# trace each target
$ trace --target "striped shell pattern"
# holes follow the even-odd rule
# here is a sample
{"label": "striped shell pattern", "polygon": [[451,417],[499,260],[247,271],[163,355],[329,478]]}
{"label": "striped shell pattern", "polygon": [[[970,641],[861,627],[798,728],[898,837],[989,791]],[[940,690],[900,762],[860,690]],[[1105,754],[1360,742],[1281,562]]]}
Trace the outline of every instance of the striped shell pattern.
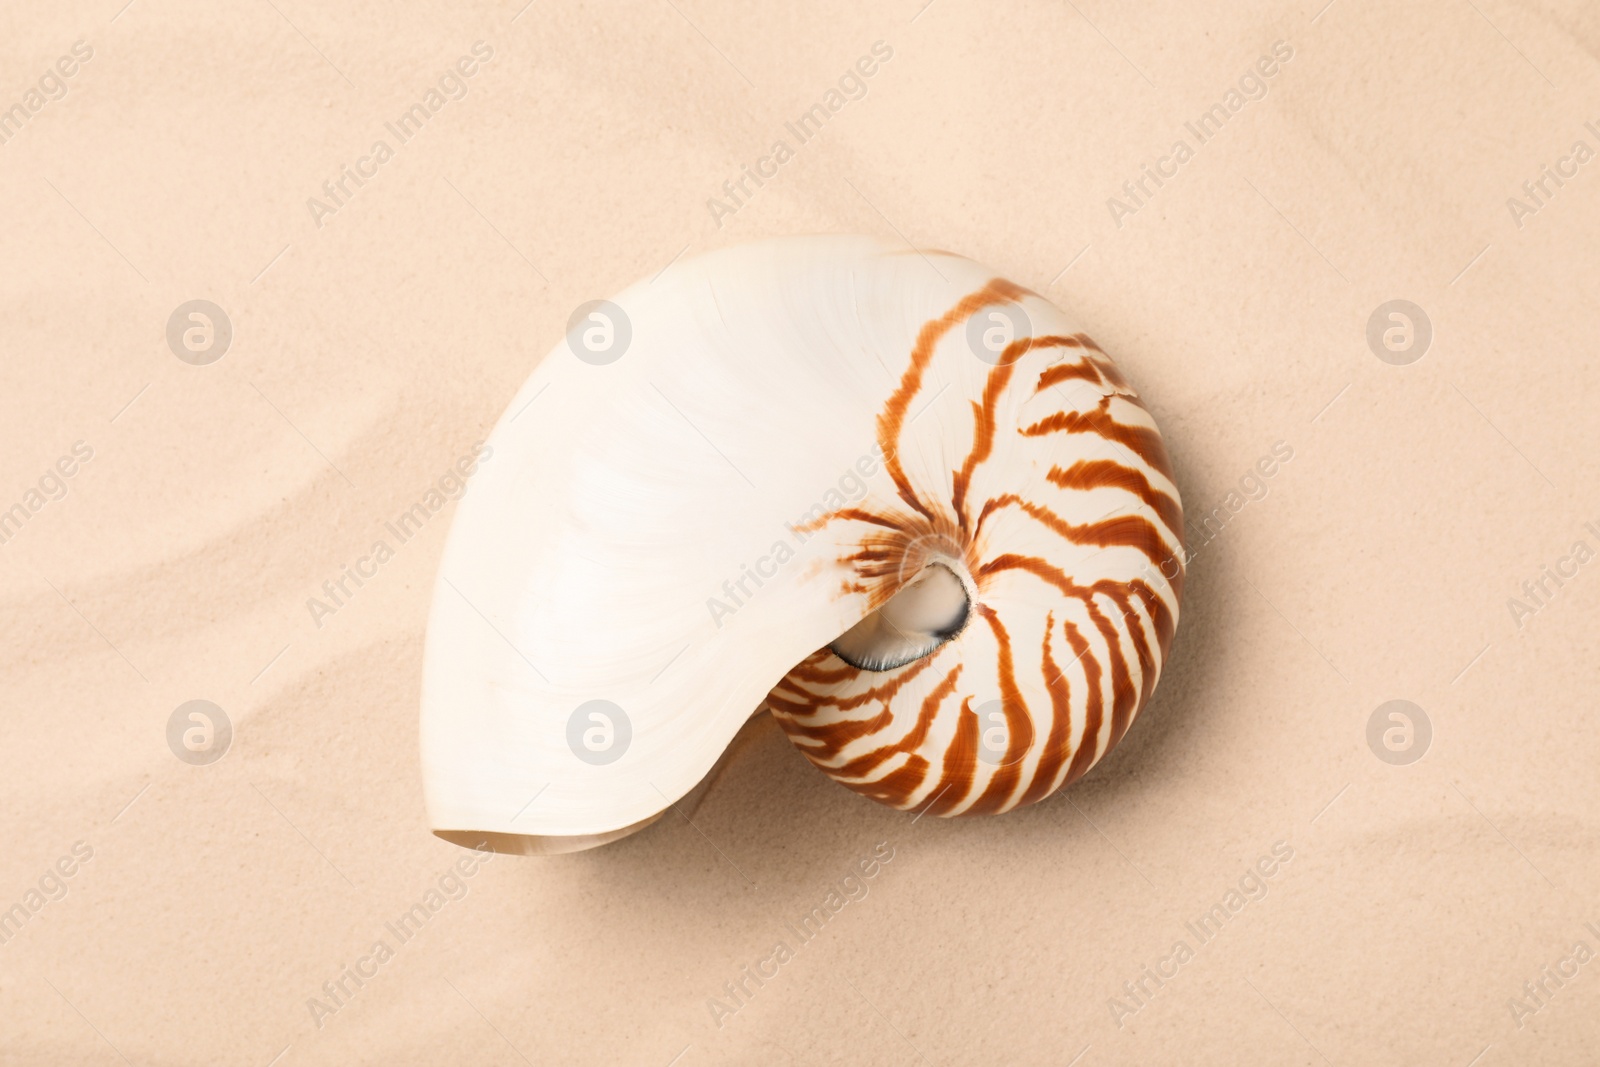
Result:
{"label": "striped shell pattern", "polygon": [[[766,705],[788,736],[813,764],[844,785],[881,803],[946,815],[998,813],[1039,801],[1080,777],[1121,739],[1157,682],[1176,625],[1184,575],[1181,504],[1161,434],[1137,394],[1103,351],[1040,295],[997,278],[959,299],[942,315],[921,325],[896,387],[876,417],[877,435],[887,477],[884,490],[811,520],[807,529],[828,529],[850,548],[840,561],[853,576],[849,588],[880,604],[929,563],[942,563],[959,577],[972,602],[962,632],[919,659],[887,671],[860,669],[824,646],[799,664],[768,694]],[[931,458],[919,453],[918,411],[939,389],[974,380],[964,453]],[[1019,308],[1028,327],[1001,347],[985,375],[941,373],[942,362],[974,359],[969,339],[1002,309]]]}

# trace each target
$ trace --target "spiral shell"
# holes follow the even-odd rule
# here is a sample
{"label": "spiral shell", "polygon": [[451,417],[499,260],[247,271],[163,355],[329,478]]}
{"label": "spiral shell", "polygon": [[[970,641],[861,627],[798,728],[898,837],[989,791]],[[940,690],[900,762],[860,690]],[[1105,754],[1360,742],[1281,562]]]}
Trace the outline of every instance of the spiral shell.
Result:
{"label": "spiral shell", "polygon": [[[860,670],[826,647],[799,664],[768,694],[767,705],[788,736],[818,768],[860,794],[898,808],[922,807],[935,815],[990,814],[1039,801],[1076,779],[1121,739],[1155,686],[1176,625],[1183,578],[1182,507],[1162,438],[1146,408],[1106,354],[1083,332],[1071,332],[1059,310],[1025,288],[997,278],[965,296],[921,328],[900,380],[877,419],[878,438],[896,497],[832,511],[813,525],[848,524],[859,547],[844,557],[875,606],[888,601],[909,574],[942,562],[970,589],[975,623],[919,659],[889,671]],[[1037,332],[1010,340],[986,374],[972,384],[969,444],[947,475],[908,423],[907,414],[940,378],[938,361],[972,359],[964,346],[943,343],[990,308],[1020,303]]]}
{"label": "spiral shell", "polygon": [[[1044,298],[961,256],[893,247],[871,238],[789,238],[693,257],[574,318],[574,331],[541,362],[489,437],[485,460],[458,508],[436,586],[424,665],[421,734],[423,774],[435,833],[459,843],[534,852],[590,847],[636,831],[700,788],[751,717],[765,707],[813,765],[857,792],[887,805],[949,815],[999,812],[1042,799],[1083,773],[1120,740],[1156,684],[1177,620],[1183,576],[1182,511],[1162,439],[1148,411],[1105,353]],[[582,349],[589,321],[606,351]]]}

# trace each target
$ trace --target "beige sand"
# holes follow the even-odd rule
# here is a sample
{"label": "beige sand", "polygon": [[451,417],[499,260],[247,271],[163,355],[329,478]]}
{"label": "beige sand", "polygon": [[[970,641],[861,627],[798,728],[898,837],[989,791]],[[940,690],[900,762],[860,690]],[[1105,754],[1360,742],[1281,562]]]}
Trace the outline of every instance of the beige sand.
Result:
{"label": "beige sand", "polygon": [[[0,399],[0,508],[24,507],[0,550],[5,622],[0,908],[23,907],[0,951],[0,1063],[291,1064],[321,1063],[962,1064],[1580,1064],[1600,1057],[1600,794],[1594,714],[1600,562],[1560,563],[1576,540],[1600,550],[1594,292],[1600,163],[1570,157],[1575,140],[1600,150],[1600,14],[1581,0],[1404,4],[1047,3],[743,4],[722,0],[440,5],[100,1],[0,17],[0,106],[22,103],[0,147],[7,371]],[[1169,674],[1123,746],[1066,796],[995,821],[913,821],[838,788],[768,730],[697,811],[590,854],[474,863],[427,832],[414,751],[421,640],[448,509],[403,544],[385,530],[481,439],[575,308],[691,253],[762,235],[869,231],[968,254],[1052,295],[1122,362],[1166,428],[1191,520],[1222,509],[1222,531],[1198,549]],[[222,360],[200,367],[175,358],[164,333],[174,308],[197,298],[224,308],[233,336]],[[195,698],[223,707],[235,733],[220,762],[189,766],[168,751],[168,717]],[[1391,366],[1368,348],[1368,317],[1393,298],[1423,307],[1434,335],[1421,361]],[[1433,735],[1421,761],[1392,766],[1368,748],[1368,717],[1395,698],[1423,708]],[[817,134],[802,145],[788,128],[881,41],[892,52]],[[387,128],[481,42],[464,87],[404,143]],[[306,603],[383,539],[395,550],[347,603],[314,619]],[[877,850],[871,876],[807,943],[788,928]],[[1279,441],[1293,453],[1241,509],[1229,496]],[[706,205],[745,166],[778,170],[742,204]],[[1535,605],[1520,591],[1548,565],[1575,574]],[[1227,95],[1280,40],[1292,54],[1231,101]],[[388,926],[418,902],[439,906],[403,943]],[[370,175],[335,202],[322,191],[348,164]],[[1187,126],[1217,103],[1228,121],[1203,144]],[[1220,903],[1224,918],[1206,939],[1188,926]],[[761,164],[780,138],[794,158]]]}

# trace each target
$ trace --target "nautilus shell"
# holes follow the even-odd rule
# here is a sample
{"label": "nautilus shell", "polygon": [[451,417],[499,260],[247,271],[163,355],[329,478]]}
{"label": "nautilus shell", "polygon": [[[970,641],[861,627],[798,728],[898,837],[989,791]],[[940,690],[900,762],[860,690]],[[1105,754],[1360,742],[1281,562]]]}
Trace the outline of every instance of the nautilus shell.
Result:
{"label": "nautilus shell", "polygon": [[691,258],[581,313],[509,406],[454,520],[429,621],[420,727],[424,777],[434,832],[460,844],[534,853],[588,848],[640,829],[697,791],[751,717],[767,710],[808,760],[839,783],[882,804],[944,816],[998,813],[1042,800],[1079,777],[1120,740],[1155,687],[1177,623],[1183,577],[1182,508],[1161,434],[1137,394],[1103,351],[1044,298],[960,256],[835,237],[768,241]]}

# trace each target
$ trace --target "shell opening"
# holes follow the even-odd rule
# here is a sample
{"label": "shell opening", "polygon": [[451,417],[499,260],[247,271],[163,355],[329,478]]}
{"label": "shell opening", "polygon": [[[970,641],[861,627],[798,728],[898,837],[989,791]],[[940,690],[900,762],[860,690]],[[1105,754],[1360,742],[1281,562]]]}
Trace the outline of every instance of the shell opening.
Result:
{"label": "shell opening", "polygon": [[844,633],[829,646],[836,656],[857,669],[878,672],[893,670],[927,656],[962,632],[972,613],[972,592],[950,563],[932,562],[874,611]]}

